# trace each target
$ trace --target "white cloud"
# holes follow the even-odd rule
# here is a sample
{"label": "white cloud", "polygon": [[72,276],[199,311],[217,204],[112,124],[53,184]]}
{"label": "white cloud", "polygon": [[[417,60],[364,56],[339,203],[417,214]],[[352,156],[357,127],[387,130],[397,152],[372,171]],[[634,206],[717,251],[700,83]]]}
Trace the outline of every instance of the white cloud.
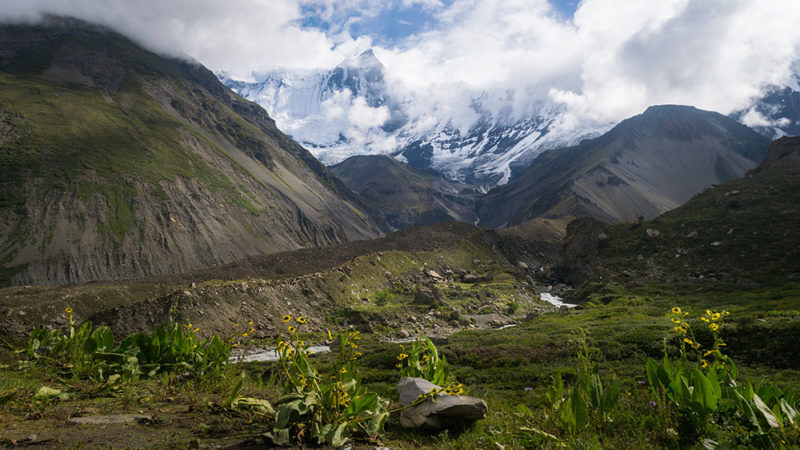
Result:
{"label": "white cloud", "polygon": [[[403,98],[419,128],[432,123],[431,116],[451,115],[457,128],[467,127],[481,115],[472,110],[474,97],[485,90],[480,107],[496,114],[510,109],[516,116],[534,111],[538,105],[556,102],[568,111],[564,123],[581,119],[618,120],[658,103],[683,103],[726,113],[745,106],[768,85],[788,83],[791,63],[798,59],[800,4],[797,0],[582,0],[572,20],[564,20],[546,0],[456,0],[447,6],[440,0],[395,0],[384,2],[362,0],[39,0],[4,0],[0,19],[33,19],[43,12],[74,16],[112,26],[152,49],[174,55],[189,54],[214,70],[225,70],[238,79],[275,69],[327,69],[373,45],[370,38],[350,36],[350,23],[376,16],[390,7],[419,7],[436,16],[438,25],[391,48],[374,48],[378,58],[383,61],[396,98]],[[333,23],[328,31],[300,26],[305,10]],[[336,117],[351,118],[355,129],[366,123],[353,100]]]}

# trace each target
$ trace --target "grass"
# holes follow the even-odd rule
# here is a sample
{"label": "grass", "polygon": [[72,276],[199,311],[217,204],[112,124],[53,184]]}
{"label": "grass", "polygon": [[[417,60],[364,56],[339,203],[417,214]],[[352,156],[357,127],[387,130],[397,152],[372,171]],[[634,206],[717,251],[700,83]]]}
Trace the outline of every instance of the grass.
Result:
{"label": "grass", "polygon": [[[589,348],[599,356],[601,375],[618,379],[623,397],[613,413],[613,425],[594,421],[569,444],[581,448],[639,448],[676,446],[665,423],[665,412],[651,406],[649,389],[639,382],[646,379],[644,364],[648,357],[660,358],[665,348],[674,355],[680,342],[671,331],[669,309],[676,305],[693,313],[694,321],[706,309],[729,309],[732,318],[720,329],[729,345],[729,353],[740,366],[740,380],[770,380],[782,388],[800,387],[800,368],[791,348],[800,328],[796,321],[800,286],[790,284],[781,288],[750,291],[672,292],[660,285],[620,291],[596,299],[580,309],[549,313],[508,329],[459,332],[451,336],[447,344],[438,347],[449,363],[453,377],[466,386],[467,394],[484,398],[489,405],[488,418],[461,432],[434,434],[403,430],[395,418],[390,419],[380,440],[382,445],[401,448],[486,448],[499,445],[508,448],[552,447],[556,445],[524,429],[535,428],[563,439],[567,436],[546,417],[553,414],[544,395],[554,375],[561,373],[568,386],[575,382],[580,366],[575,344],[580,329],[586,331]],[[64,386],[59,372],[35,365],[23,373],[12,369],[14,356],[5,351],[0,358],[0,396],[13,392],[13,399],[0,407],[0,420],[9,425],[45,435],[66,417],[84,411],[116,412],[159,411],[170,422],[159,426],[171,430],[179,446],[196,439],[204,443],[216,442],[227,432],[244,440],[270,429],[268,420],[240,415],[219,408],[240,367],[229,366],[222,381],[178,382],[167,377],[137,383],[111,396],[90,398],[80,396],[82,381],[66,381],[78,395],[73,399],[42,406],[32,396],[41,385]],[[396,401],[399,375],[395,366],[399,345],[379,342],[375,335],[365,335],[360,350],[364,353],[360,365],[367,388]],[[278,394],[275,363],[251,363],[241,366],[247,373],[243,395],[274,400]],[[728,445],[754,443],[741,430],[713,427],[708,437]],[[335,364],[332,355],[314,356],[321,373]],[[192,423],[173,418],[177,410],[183,410]],[[323,336],[307,335],[302,338],[319,341]],[[33,415],[33,422],[21,419]]]}

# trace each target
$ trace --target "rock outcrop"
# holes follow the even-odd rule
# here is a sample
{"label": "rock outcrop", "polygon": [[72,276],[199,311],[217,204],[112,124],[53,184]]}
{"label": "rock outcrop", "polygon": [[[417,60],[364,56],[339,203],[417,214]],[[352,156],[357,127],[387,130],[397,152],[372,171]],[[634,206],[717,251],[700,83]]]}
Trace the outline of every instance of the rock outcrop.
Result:
{"label": "rock outcrop", "polygon": [[[402,410],[400,414],[400,423],[405,428],[437,431],[449,428],[462,428],[470,425],[476,421],[485,418],[488,407],[485,401],[474,397],[441,393],[417,405]],[[426,380],[419,378],[404,377],[400,380],[398,388],[401,405],[406,406],[410,405],[422,395],[429,394],[432,389],[442,390],[442,388]]]}

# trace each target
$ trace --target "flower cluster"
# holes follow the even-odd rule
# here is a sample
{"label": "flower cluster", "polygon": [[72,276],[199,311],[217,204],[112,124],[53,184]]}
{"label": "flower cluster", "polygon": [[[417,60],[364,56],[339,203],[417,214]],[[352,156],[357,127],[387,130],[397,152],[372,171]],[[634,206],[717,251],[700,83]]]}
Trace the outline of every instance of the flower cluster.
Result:
{"label": "flower cluster", "polygon": [[684,336],[681,343],[684,349],[686,345],[697,353],[699,363],[702,368],[707,368],[709,365],[709,358],[713,356],[718,367],[724,366],[728,359],[722,352],[720,348],[726,345],[719,335],[720,324],[723,317],[730,315],[727,310],[718,311],[706,310],[705,315],[699,319],[707,325],[714,339],[714,343],[711,349],[703,351],[702,346],[694,336],[691,326],[685,318],[689,313],[681,310],[679,307],[673,307],[671,321],[677,325],[673,328],[679,335]]}
{"label": "flower cluster", "polygon": [[245,339],[253,337],[253,333],[255,333],[254,322],[250,319],[245,326],[242,325],[238,322],[234,322],[233,326],[234,330],[233,335],[227,340],[234,348],[239,346]]}
{"label": "flower cluster", "polygon": [[444,388],[434,387],[430,388],[429,392],[420,394],[415,402],[415,404],[432,398],[435,402],[435,397],[443,393],[447,395],[453,396],[460,395],[464,392],[463,385],[459,383],[460,384],[453,384],[449,385]]}

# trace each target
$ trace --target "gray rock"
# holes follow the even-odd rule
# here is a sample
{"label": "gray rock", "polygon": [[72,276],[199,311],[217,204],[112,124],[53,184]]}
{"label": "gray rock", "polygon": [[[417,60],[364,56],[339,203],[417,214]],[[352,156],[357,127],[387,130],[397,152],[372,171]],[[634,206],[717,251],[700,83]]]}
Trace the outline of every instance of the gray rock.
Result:
{"label": "gray rock", "polygon": [[462,276],[462,281],[465,283],[474,283],[479,282],[481,278],[477,275],[471,273],[467,273]]}
{"label": "gray rock", "polygon": [[420,287],[415,294],[414,299],[415,304],[432,306],[441,303],[443,297],[441,292],[438,288],[434,287]]}
{"label": "gray rock", "polygon": [[[488,407],[484,400],[473,397],[459,395],[453,396],[445,394],[439,394],[433,399],[429,399],[419,404],[401,411],[400,422],[403,427],[408,428],[431,430],[440,430],[467,426],[478,420],[485,418]],[[420,395],[429,393],[432,388],[440,389],[442,388],[424,379],[405,377],[399,383],[400,402],[404,406],[412,404]]]}
{"label": "gray rock", "polygon": [[523,270],[525,270],[529,269],[529,266],[523,261],[519,261],[518,263],[518,267]]}
{"label": "gray rock", "polygon": [[443,278],[439,273],[433,270],[428,270],[424,273],[430,277],[435,279],[440,280]]}
{"label": "gray rock", "polygon": [[651,239],[654,239],[660,236],[660,231],[656,229],[647,229],[646,232],[647,237]]}

